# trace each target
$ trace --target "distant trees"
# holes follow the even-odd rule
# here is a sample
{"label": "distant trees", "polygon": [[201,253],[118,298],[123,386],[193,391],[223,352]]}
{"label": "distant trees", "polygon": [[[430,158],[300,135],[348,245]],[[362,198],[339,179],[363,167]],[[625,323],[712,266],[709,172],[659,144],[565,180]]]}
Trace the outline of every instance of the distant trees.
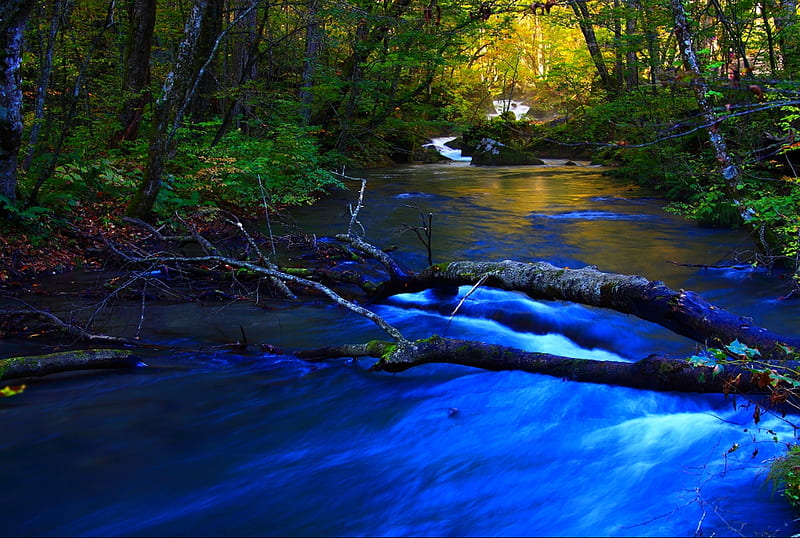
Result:
{"label": "distant trees", "polygon": [[[162,206],[217,201],[223,185],[232,190],[227,200],[279,199],[303,186],[301,177],[308,177],[309,192],[329,183],[323,169],[343,163],[370,163],[413,158],[426,138],[460,126],[484,121],[494,99],[522,99],[544,120],[612,104],[602,129],[581,131],[586,140],[599,143],[636,138],[611,135],[619,126],[636,125],[638,141],[649,128],[654,138],[679,110],[685,123],[697,79],[706,80],[708,106],[719,120],[712,122],[724,141],[728,123],[744,121],[744,104],[769,100],[774,130],[734,128],[733,160],[766,138],[778,141],[771,152],[787,148],[795,120],[788,110],[779,123],[777,97],[788,95],[780,77],[798,75],[796,0],[722,0],[684,4],[697,51],[695,68],[684,65],[670,4],[654,0],[565,0],[542,2],[536,7],[515,0],[348,0],[287,0],[279,3],[254,0],[210,0],[159,4],[154,0],[57,0],[12,0],[3,3],[3,101],[0,194],[28,205],[65,203],[64,186],[93,188],[93,178],[116,178],[101,189],[123,198],[130,214],[145,217]],[[651,94],[643,113],[631,118],[625,99]],[[311,168],[291,170],[291,151]],[[282,199],[311,200],[303,194]],[[710,121],[697,116],[694,125]],[[769,83],[755,80],[769,74]]]}
{"label": "distant trees", "polygon": [[112,145],[116,146],[123,141],[132,141],[138,138],[140,126],[150,94],[150,65],[153,37],[156,19],[156,0],[128,0],[127,4],[129,29],[125,47],[124,69],[122,83],[122,103],[119,109],[119,129],[113,134]]}

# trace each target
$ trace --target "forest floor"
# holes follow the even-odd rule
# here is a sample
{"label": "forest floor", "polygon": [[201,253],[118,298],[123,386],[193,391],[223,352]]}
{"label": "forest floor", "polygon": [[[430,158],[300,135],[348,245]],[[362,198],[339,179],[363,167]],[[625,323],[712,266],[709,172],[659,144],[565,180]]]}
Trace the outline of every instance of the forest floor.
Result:
{"label": "forest floor", "polygon": [[[82,204],[66,217],[46,219],[33,223],[0,221],[0,290],[21,282],[31,281],[46,275],[60,274],[75,270],[96,271],[108,269],[112,259],[109,243],[144,246],[152,242],[154,234],[146,228],[123,221],[125,206],[114,199],[87,204]],[[204,234],[215,235],[214,220],[188,218]]]}
{"label": "forest floor", "polygon": [[62,273],[77,269],[98,270],[103,268],[105,263],[103,253],[106,247],[98,237],[130,236],[134,232],[127,226],[119,226],[124,208],[120,203],[106,201],[80,207],[69,219],[53,218],[33,223],[17,222],[4,222],[0,231],[0,289],[14,282],[34,279],[43,275]]}

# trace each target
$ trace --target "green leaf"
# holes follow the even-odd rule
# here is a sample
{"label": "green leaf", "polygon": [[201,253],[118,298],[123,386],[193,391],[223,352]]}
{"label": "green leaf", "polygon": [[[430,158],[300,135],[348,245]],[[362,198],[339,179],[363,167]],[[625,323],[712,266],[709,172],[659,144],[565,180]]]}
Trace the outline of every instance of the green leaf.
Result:
{"label": "green leaf", "polygon": [[761,355],[758,349],[748,347],[737,340],[734,340],[732,343],[727,345],[726,348],[731,352],[736,355],[743,356],[743,357],[752,358],[757,355]]}

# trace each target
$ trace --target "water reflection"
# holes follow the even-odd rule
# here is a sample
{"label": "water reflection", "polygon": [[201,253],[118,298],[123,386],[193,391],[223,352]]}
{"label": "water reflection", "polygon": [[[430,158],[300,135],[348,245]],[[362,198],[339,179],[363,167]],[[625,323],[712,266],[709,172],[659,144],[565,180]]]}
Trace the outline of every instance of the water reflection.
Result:
{"label": "water reflection", "polygon": [[[572,382],[519,372],[486,372],[450,365],[428,365],[395,375],[371,373],[368,359],[311,365],[286,355],[211,353],[146,354],[150,369],[55,376],[19,397],[0,400],[3,494],[3,535],[389,535],[693,536],[702,520],[703,534],[752,534],[798,532],[788,506],[761,487],[764,462],[783,448],[771,438],[790,439],[792,429],[774,416],[752,425],[752,411],[720,396],[676,395]],[[778,332],[795,330],[799,306],[775,300],[777,286],[762,273],[737,269],[703,270],[669,264],[665,260],[713,262],[743,239],[734,232],[698,230],[662,212],[656,199],[582,168],[478,169],[454,165],[373,172],[361,220],[374,243],[395,242],[402,261],[418,269],[426,264],[424,251],[412,235],[387,233],[417,221],[418,213],[405,205],[413,200],[423,212],[434,211],[435,258],[542,259],[569,266],[596,265],[604,270],[636,273],[709,294],[712,299],[741,313],[762,317]],[[683,353],[695,345],[638,319],[565,303],[534,301],[520,294],[480,289],[451,317],[455,299],[424,293],[399,296],[375,308],[411,338],[434,333],[579,356],[620,360],[637,359],[653,351]],[[229,343],[243,327],[250,339],[290,348],[384,338],[372,323],[324,303],[301,307],[283,306],[262,310],[243,305],[170,307],[149,310],[145,330],[166,341]],[[295,215],[311,234],[347,229],[345,196]],[[119,327],[139,323],[139,307],[115,311]]]}

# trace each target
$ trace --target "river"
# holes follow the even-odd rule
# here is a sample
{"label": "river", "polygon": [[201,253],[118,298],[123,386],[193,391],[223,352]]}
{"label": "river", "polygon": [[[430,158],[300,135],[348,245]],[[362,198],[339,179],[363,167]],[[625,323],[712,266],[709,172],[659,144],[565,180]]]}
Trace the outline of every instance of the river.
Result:
{"label": "river", "polygon": [[[756,425],[744,400],[719,396],[660,393],[574,382],[521,372],[488,372],[450,365],[427,365],[399,374],[369,373],[370,359],[306,363],[289,356],[258,352],[238,353],[211,347],[237,340],[243,330],[250,340],[295,349],[387,337],[372,323],[321,300],[305,306],[229,304],[148,306],[116,304],[99,328],[181,346],[207,346],[208,352],[140,352],[149,368],[61,375],[30,384],[25,394],[0,400],[1,535],[148,536],[198,535],[353,536],[612,536],[785,535],[800,532],[787,503],[764,485],[767,462],[794,438],[791,426],[768,414]],[[700,229],[662,210],[662,200],[630,184],[602,176],[599,169],[554,161],[539,167],[480,168],[461,163],[400,167],[364,172],[368,185],[359,219],[366,239],[380,246],[395,245],[394,257],[415,270],[428,264],[424,245],[405,226],[421,225],[419,212],[433,214],[433,261],[514,259],[635,274],[701,293],[706,299],[780,333],[798,334],[800,303],[778,299],[788,289],[782,279],[740,263],[730,267],[730,253],[750,247],[742,231]],[[561,302],[535,301],[523,295],[480,288],[451,316],[459,297],[441,297],[429,292],[398,296],[372,308],[411,338],[439,335],[496,342],[529,350],[600,359],[635,360],[653,353],[692,354],[698,345],[634,317]],[[292,213],[304,232],[321,236],[346,231],[360,183],[353,182],[351,191]],[[73,290],[102,275],[74,274],[55,277],[47,285]],[[80,308],[72,295],[50,305],[56,313]],[[1,341],[3,355],[36,348]],[[729,265],[718,270],[678,264]]]}

